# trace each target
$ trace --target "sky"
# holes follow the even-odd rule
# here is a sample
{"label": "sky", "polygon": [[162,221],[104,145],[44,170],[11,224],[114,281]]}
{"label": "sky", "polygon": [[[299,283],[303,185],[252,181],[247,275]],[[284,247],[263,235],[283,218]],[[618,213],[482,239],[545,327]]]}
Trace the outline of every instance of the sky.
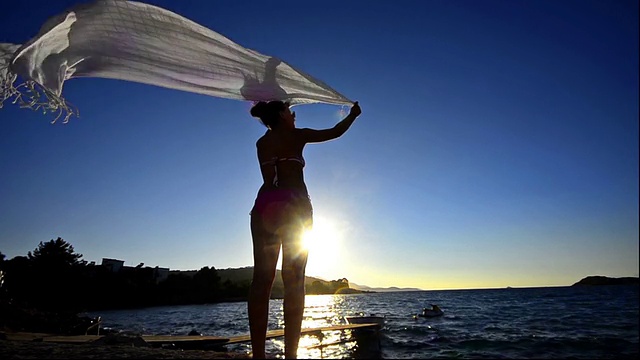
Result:
{"label": "sky", "polygon": [[[311,247],[306,275],[332,280],[346,277],[350,282],[375,287],[412,287],[426,290],[570,285],[587,276],[639,276],[638,1],[506,0],[265,2],[261,1],[147,1],[202,24],[243,46],[280,59],[321,80],[362,107],[362,114],[342,138],[305,147],[305,177],[314,208],[316,242]],[[196,270],[209,265],[221,270],[253,265],[249,213],[261,181],[254,143],[266,129],[249,115],[250,103],[117,80],[84,78],[68,80],[62,95],[79,109],[81,117],[51,124],[52,116],[6,103],[0,110],[0,251],[9,259],[32,252],[40,243],[61,237],[88,261],[101,262],[103,257],[124,260],[126,265],[160,266],[176,270]],[[0,15],[0,42],[20,44],[35,36],[45,20],[80,2],[60,0],[36,2],[8,2]],[[328,128],[337,123],[349,108],[324,104],[296,105],[297,127]]]}

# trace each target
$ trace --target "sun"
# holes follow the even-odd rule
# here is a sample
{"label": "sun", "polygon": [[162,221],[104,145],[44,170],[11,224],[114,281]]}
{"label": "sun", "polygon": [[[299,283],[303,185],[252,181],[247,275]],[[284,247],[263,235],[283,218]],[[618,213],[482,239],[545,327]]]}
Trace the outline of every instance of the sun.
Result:
{"label": "sun", "polygon": [[323,218],[314,219],[314,224],[312,229],[308,230],[303,234],[302,239],[304,248],[310,251],[321,252],[326,250],[330,250],[329,248],[336,244],[339,234],[335,224]]}
{"label": "sun", "polygon": [[309,252],[306,272],[310,276],[321,276],[327,272],[329,266],[335,264],[340,256],[342,237],[342,233],[333,221],[322,217],[314,218],[314,224],[312,229],[305,232],[302,237],[303,245]]}

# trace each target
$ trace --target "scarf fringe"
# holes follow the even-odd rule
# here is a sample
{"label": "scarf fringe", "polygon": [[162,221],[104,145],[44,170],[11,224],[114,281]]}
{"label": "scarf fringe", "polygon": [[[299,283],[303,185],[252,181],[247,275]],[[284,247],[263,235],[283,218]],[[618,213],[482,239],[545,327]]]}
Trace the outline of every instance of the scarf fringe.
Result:
{"label": "scarf fringe", "polygon": [[57,95],[33,80],[28,80],[23,82],[16,86],[15,85],[18,76],[10,71],[7,71],[4,78],[0,78],[0,109],[2,108],[5,101],[9,101],[13,104],[17,104],[22,108],[28,108],[35,111],[41,111],[45,114],[50,113],[57,113],[56,117],[50,123],[54,124],[62,117],[62,123],[67,124],[71,116],[79,117],[79,112],[77,108],[62,97]]}

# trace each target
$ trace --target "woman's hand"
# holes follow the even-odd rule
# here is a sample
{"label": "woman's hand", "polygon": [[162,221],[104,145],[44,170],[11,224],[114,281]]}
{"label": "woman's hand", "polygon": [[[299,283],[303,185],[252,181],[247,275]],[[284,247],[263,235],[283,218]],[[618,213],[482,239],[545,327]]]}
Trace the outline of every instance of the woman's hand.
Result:
{"label": "woman's hand", "polygon": [[357,100],[352,107],[350,111],[349,115],[353,116],[354,118],[360,115],[362,111]]}

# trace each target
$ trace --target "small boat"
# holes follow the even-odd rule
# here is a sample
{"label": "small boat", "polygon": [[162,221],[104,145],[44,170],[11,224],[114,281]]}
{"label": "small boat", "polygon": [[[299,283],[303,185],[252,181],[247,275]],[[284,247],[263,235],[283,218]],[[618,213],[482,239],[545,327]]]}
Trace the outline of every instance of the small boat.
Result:
{"label": "small boat", "polygon": [[373,314],[369,316],[365,316],[364,314],[360,314],[359,316],[353,316],[345,317],[348,323],[351,324],[376,324],[380,327],[383,327],[385,322],[385,318],[381,316],[377,316]]}
{"label": "small boat", "polygon": [[422,313],[417,315],[420,317],[435,317],[442,316],[444,312],[440,309],[438,305],[431,305],[433,309],[424,308]]}

